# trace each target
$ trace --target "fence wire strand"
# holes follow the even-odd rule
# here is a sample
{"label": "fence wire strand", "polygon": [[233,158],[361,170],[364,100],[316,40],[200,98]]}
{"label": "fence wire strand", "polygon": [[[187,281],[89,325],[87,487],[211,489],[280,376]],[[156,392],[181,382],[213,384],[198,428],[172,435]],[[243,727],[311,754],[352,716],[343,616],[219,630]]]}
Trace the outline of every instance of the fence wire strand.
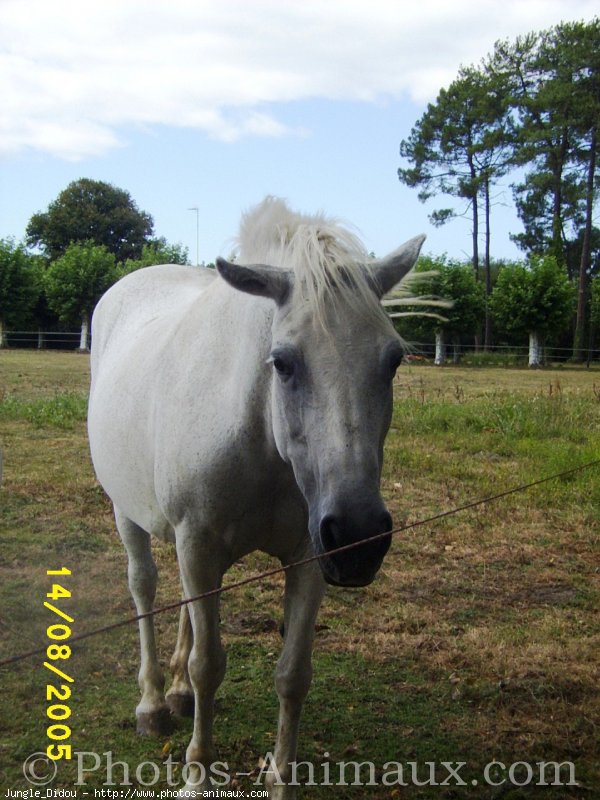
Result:
{"label": "fence wire strand", "polygon": [[[73,644],[165,612],[177,609],[185,605],[238,589],[242,587],[311,563],[327,557],[348,551],[389,536],[424,526],[451,516],[555,480],[561,479],[600,465],[600,458],[589,462],[536,480],[531,482],[507,489],[492,495],[469,502],[463,505],[408,524],[337,548],[320,554],[314,554],[298,561],[271,569],[210,590],[190,598],[185,598],[149,611],[70,637],[68,641],[69,647]],[[46,653],[46,646],[44,646],[0,661],[0,668],[19,662],[34,656]]]}

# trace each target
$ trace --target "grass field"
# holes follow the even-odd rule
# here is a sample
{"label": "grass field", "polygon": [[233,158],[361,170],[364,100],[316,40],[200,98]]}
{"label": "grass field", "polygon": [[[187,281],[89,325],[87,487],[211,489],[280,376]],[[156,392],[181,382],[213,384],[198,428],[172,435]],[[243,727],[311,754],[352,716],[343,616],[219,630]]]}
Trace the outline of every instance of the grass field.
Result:
{"label": "grass field", "polygon": [[[600,619],[600,481],[597,467],[397,535],[376,582],[363,590],[330,590],[320,614],[314,661],[315,678],[302,721],[299,757],[319,765],[371,761],[378,767],[374,786],[311,786],[302,798],[546,798],[600,798]],[[51,581],[45,570],[69,567],[71,598],[55,601],[75,618],[76,634],[134,614],[127,586],[125,556],[114,530],[110,506],[94,478],[87,450],[85,421],[88,357],[69,353],[0,351],[0,425],[5,472],[0,493],[0,659],[46,644],[45,629],[57,619],[43,606]],[[600,458],[600,372],[574,369],[539,371],[418,367],[402,368],[397,379],[393,425],[387,443],[383,490],[397,525],[412,522],[479,498]],[[65,668],[74,679],[70,701],[73,751],[95,751],[102,757],[101,769],[86,776],[88,792],[107,783],[106,752],[128,765],[134,786],[152,780],[151,764],[134,776],[142,761],[160,765],[159,789],[167,788],[166,759],[178,777],[192,721],[178,721],[174,734],[159,740],[136,737],[133,711],[137,701],[138,639],[134,625],[76,644]],[[277,576],[223,596],[222,620],[229,670],[218,697],[216,734],[220,755],[232,772],[249,772],[273,745],[277,703],[271,677],[280,646],[282,580]],[[21,766],[29,754],[46,750],[47,671],[40,656],[0,670],[0,789],[27,789]],[[156,557],[161,573],[158,605],[178,599],[179,588],[173,547],[157,544]],[[578,786],[539,786],[537,762],[572,762]],[[467,762],[459,773],[466,785],[429,785],[429,762]],[[171,612],[156,617],[161,657],[166,667],[175,641],[177,616]],[[229,572],[230,581],[273,565],[267,557],[255,554]],[[60,764],[53,788],[74,788],[76,759]],[[382,784],[385,762],[403,763],[406,786]],[[495,760],[506,765],[489,773],[499,786],[484,786],[484,767]],[[124,766],[113,767],[114,784],[122,782]],[[450,774],[440,765],[435,778],[441,784]],[[411,776],[409,762],[418,763],[418,786]],[[569,781],[569,765],[562,765],[560,781]]]}

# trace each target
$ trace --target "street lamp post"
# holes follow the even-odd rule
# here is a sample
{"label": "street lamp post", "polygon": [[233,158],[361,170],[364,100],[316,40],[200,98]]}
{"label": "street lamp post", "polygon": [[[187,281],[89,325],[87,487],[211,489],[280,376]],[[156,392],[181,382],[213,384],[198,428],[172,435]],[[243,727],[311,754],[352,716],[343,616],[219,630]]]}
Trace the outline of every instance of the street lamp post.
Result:
{"label": "street lamp post", "polygon": [[196,205],[196,207],[191,207],[187,210],[194,211],[196,214],[196,266],[199,266],[199,209]]}

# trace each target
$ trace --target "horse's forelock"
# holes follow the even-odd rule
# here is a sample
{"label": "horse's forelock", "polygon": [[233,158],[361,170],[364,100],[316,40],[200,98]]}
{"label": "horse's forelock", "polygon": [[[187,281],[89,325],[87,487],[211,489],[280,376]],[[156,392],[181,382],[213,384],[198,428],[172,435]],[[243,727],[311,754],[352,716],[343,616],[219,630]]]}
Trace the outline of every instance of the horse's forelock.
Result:
{"label": "horse's forelock", "polygon": [[291,270],[295,278],[295,296],[301,295],[303,304],[308,304],[316,322],[326,329],[330,309],[346,307],[380,324],[390,326],[387,317],[369,283],[365,271],[369,257],[358,236],[337,220],[321,214],[305,215],[294,212],[279,198],[267,197],[263,202],[243,216],[237,246],[240,263],[263,263]]}

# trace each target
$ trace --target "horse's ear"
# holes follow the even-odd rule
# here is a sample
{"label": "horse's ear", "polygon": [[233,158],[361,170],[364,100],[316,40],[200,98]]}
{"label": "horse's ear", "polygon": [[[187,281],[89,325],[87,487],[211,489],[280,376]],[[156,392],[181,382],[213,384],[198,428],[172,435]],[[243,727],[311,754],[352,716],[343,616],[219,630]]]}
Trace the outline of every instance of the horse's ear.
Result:
{"label": "horse's ear", "polygon": [[240,265],[229,262],[221,258],[217,258],[216,263],[217,269],[222,278],[233,287],[240,291],[273,299],[279,306],[284,303],[289,293],[291,285],[291,274],[287,270],[265,265]]}
{"label": "horse's ear", "polygon": [[387,293],[406,276],[416,262],[422,245],[426,237],[425,235],[419,235],[408,241],[399,248],[383,259],[374,262],[367,267],[377,295],[381,297]]}

